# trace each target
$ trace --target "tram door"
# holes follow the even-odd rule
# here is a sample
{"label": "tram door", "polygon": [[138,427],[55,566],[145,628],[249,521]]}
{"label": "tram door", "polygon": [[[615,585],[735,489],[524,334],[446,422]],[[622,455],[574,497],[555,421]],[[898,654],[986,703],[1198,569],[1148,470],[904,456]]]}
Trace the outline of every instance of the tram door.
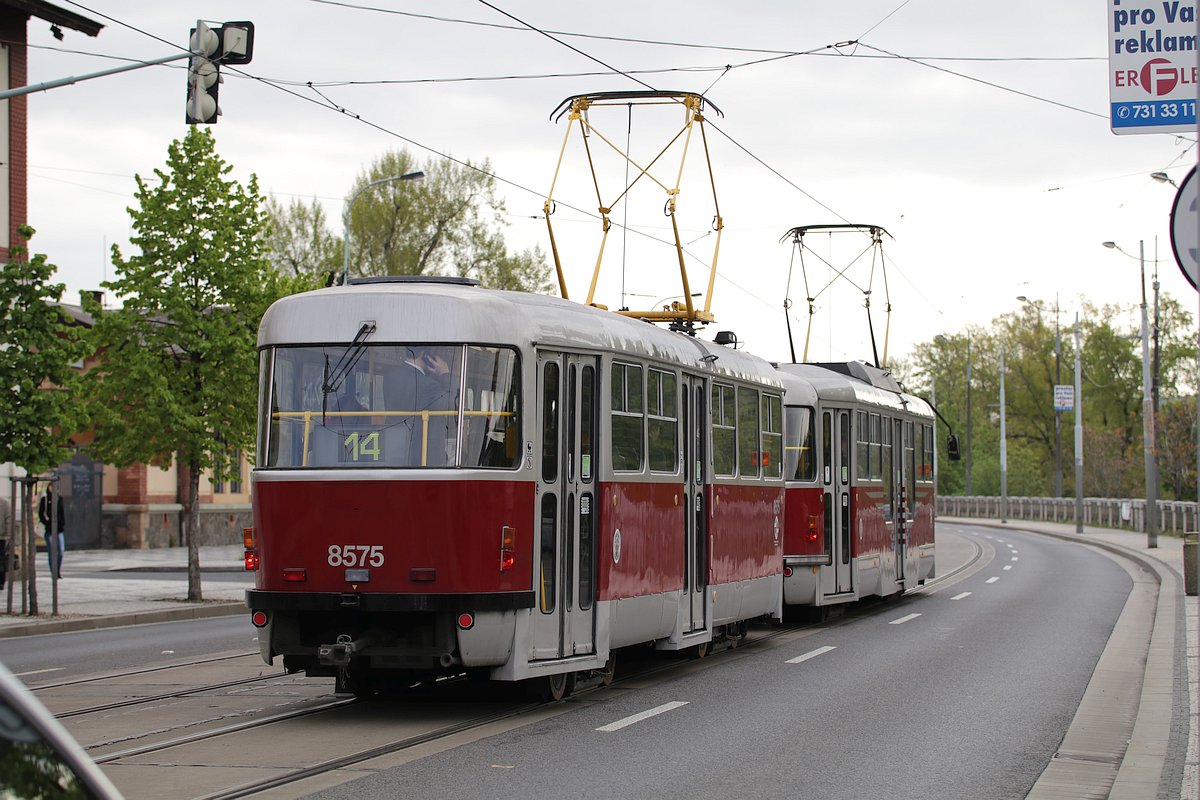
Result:
{"label": "tram door", "polygon": [[707,501],[706,497],[707,453],[707,391],[703,377],[684,374],[682,392],[684,503],[684,596],[681,601],[684,607],[684,634],[706,628],[707,563]]}
{"label": "tram door", "polygon": [[550,659],[595,652],[594,629],[594,608],[596,596],[596,511],[598,404],[598,365],[595,357],[561,353],[542,353],[538,361],[538,414],[541,452],[538,501],[538,551],[535,572],[537,604],[531,625],[531,658]]}
{"label": "tram door", "polygon": [[823,410],[821,420],[822,474],[826,548],[831,557],[831,565],[822,572],[822,592],[827,595],[845,593],[853,590],[851,548],[853,517],[851,486],[853,439],[851,428],[852,415],[849,409],[829,408]]}

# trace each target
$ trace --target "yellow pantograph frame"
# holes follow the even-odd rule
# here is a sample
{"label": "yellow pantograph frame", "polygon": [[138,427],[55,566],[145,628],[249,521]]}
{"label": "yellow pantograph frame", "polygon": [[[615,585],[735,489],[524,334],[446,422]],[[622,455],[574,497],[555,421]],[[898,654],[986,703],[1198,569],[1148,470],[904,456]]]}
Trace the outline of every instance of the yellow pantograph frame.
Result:
{"label": "yellow pantograph frame", "polygon": [[[550,190],[543,206],[561,297],[569,299],[562,263],[557,247],[551,219],[554,206],[554,193],[572,130],[578,125],[596,193],[602,229],[602,235],[586,301],[587,305],[595,305],[595,294],[611,222],[611,209],[644,177],[658,185],[667,194],[666,213],[670,217],[682,287],[682,302],[675,301],[661,309],[645,311],[621,310],[616,313],[656,322],[680,323],[688,326],[714,322],[711,306],[723,225],[704,125],[704,109],[706,104],[719,114],[719,110],[699,94],[681,92],[638,91],[634,92],[610,92],[579,95],[566,99],[551,116],[556,120],[567,114],[568,123]],[[676,218],[676,208],[683,173],[695,128],[699,129],[714,205],[714,229],[717,233],[702,310],[694,306],[685,262],[685,254]],[[591,124],[589,111],[596,106],[661,105],[665,104],[681,105],[685,111],[683,125],[649,163],[643,166]],[[600,187],[589,141],[593,135],[628,162],[637,173],[611,202],[606,203]],[[681,138],[684,142],[673,187],[651,175],[651,169]]]}

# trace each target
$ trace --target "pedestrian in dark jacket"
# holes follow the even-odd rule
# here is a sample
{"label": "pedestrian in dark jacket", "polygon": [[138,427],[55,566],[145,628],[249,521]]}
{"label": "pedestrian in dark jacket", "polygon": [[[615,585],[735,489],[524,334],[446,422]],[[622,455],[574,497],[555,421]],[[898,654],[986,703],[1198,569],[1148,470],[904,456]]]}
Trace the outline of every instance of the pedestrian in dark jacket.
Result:
{"label": "pedestrian in dark jacket", "polygon": [[[48,484],[45,493],[39,502],[39,519],[44,526],[50,570],[55,577],[61,579],[61,569],[65,544],[65,510],[62,497],[57,495],[52,484]],[[57,550],[57,566],[55,562],[55,547],[52,547],[52,537]],[[57,531],[51,531],[52,525],[56,527]]]}

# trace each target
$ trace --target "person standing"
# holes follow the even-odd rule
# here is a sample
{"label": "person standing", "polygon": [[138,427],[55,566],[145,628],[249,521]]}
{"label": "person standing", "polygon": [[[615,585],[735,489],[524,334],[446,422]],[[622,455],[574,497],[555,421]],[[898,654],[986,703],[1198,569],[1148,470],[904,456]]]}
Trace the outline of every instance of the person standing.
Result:
{"label": "person standing", "polygon": [[[45,493],[39,502],[39,519],[44,526],[50,570],[57,580],[62,578],[61,569],[65,544],[65,509],[62,497],[54,491],[54,483],[49,483]],[[55,562],[55,550],[57,550],[57,566]],[[52,537],[56,546],[52,546]],[[52,531],[53,526],[57,531]]]}

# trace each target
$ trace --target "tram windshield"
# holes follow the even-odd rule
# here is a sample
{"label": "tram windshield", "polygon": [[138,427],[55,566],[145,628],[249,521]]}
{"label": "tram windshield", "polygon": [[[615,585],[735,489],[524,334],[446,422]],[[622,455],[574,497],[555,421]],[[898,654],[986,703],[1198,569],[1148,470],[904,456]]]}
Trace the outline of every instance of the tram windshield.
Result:
{"label": "tram windshield", "polygon": [[457,467],[516,468],[520,462],[519,363],[515,349],[469,345],[359,344],[275,348],[264,351],[262,362],[264,380],[269,379],[260,426],[266,434],[260,448],[260,468],[436,468]]}

